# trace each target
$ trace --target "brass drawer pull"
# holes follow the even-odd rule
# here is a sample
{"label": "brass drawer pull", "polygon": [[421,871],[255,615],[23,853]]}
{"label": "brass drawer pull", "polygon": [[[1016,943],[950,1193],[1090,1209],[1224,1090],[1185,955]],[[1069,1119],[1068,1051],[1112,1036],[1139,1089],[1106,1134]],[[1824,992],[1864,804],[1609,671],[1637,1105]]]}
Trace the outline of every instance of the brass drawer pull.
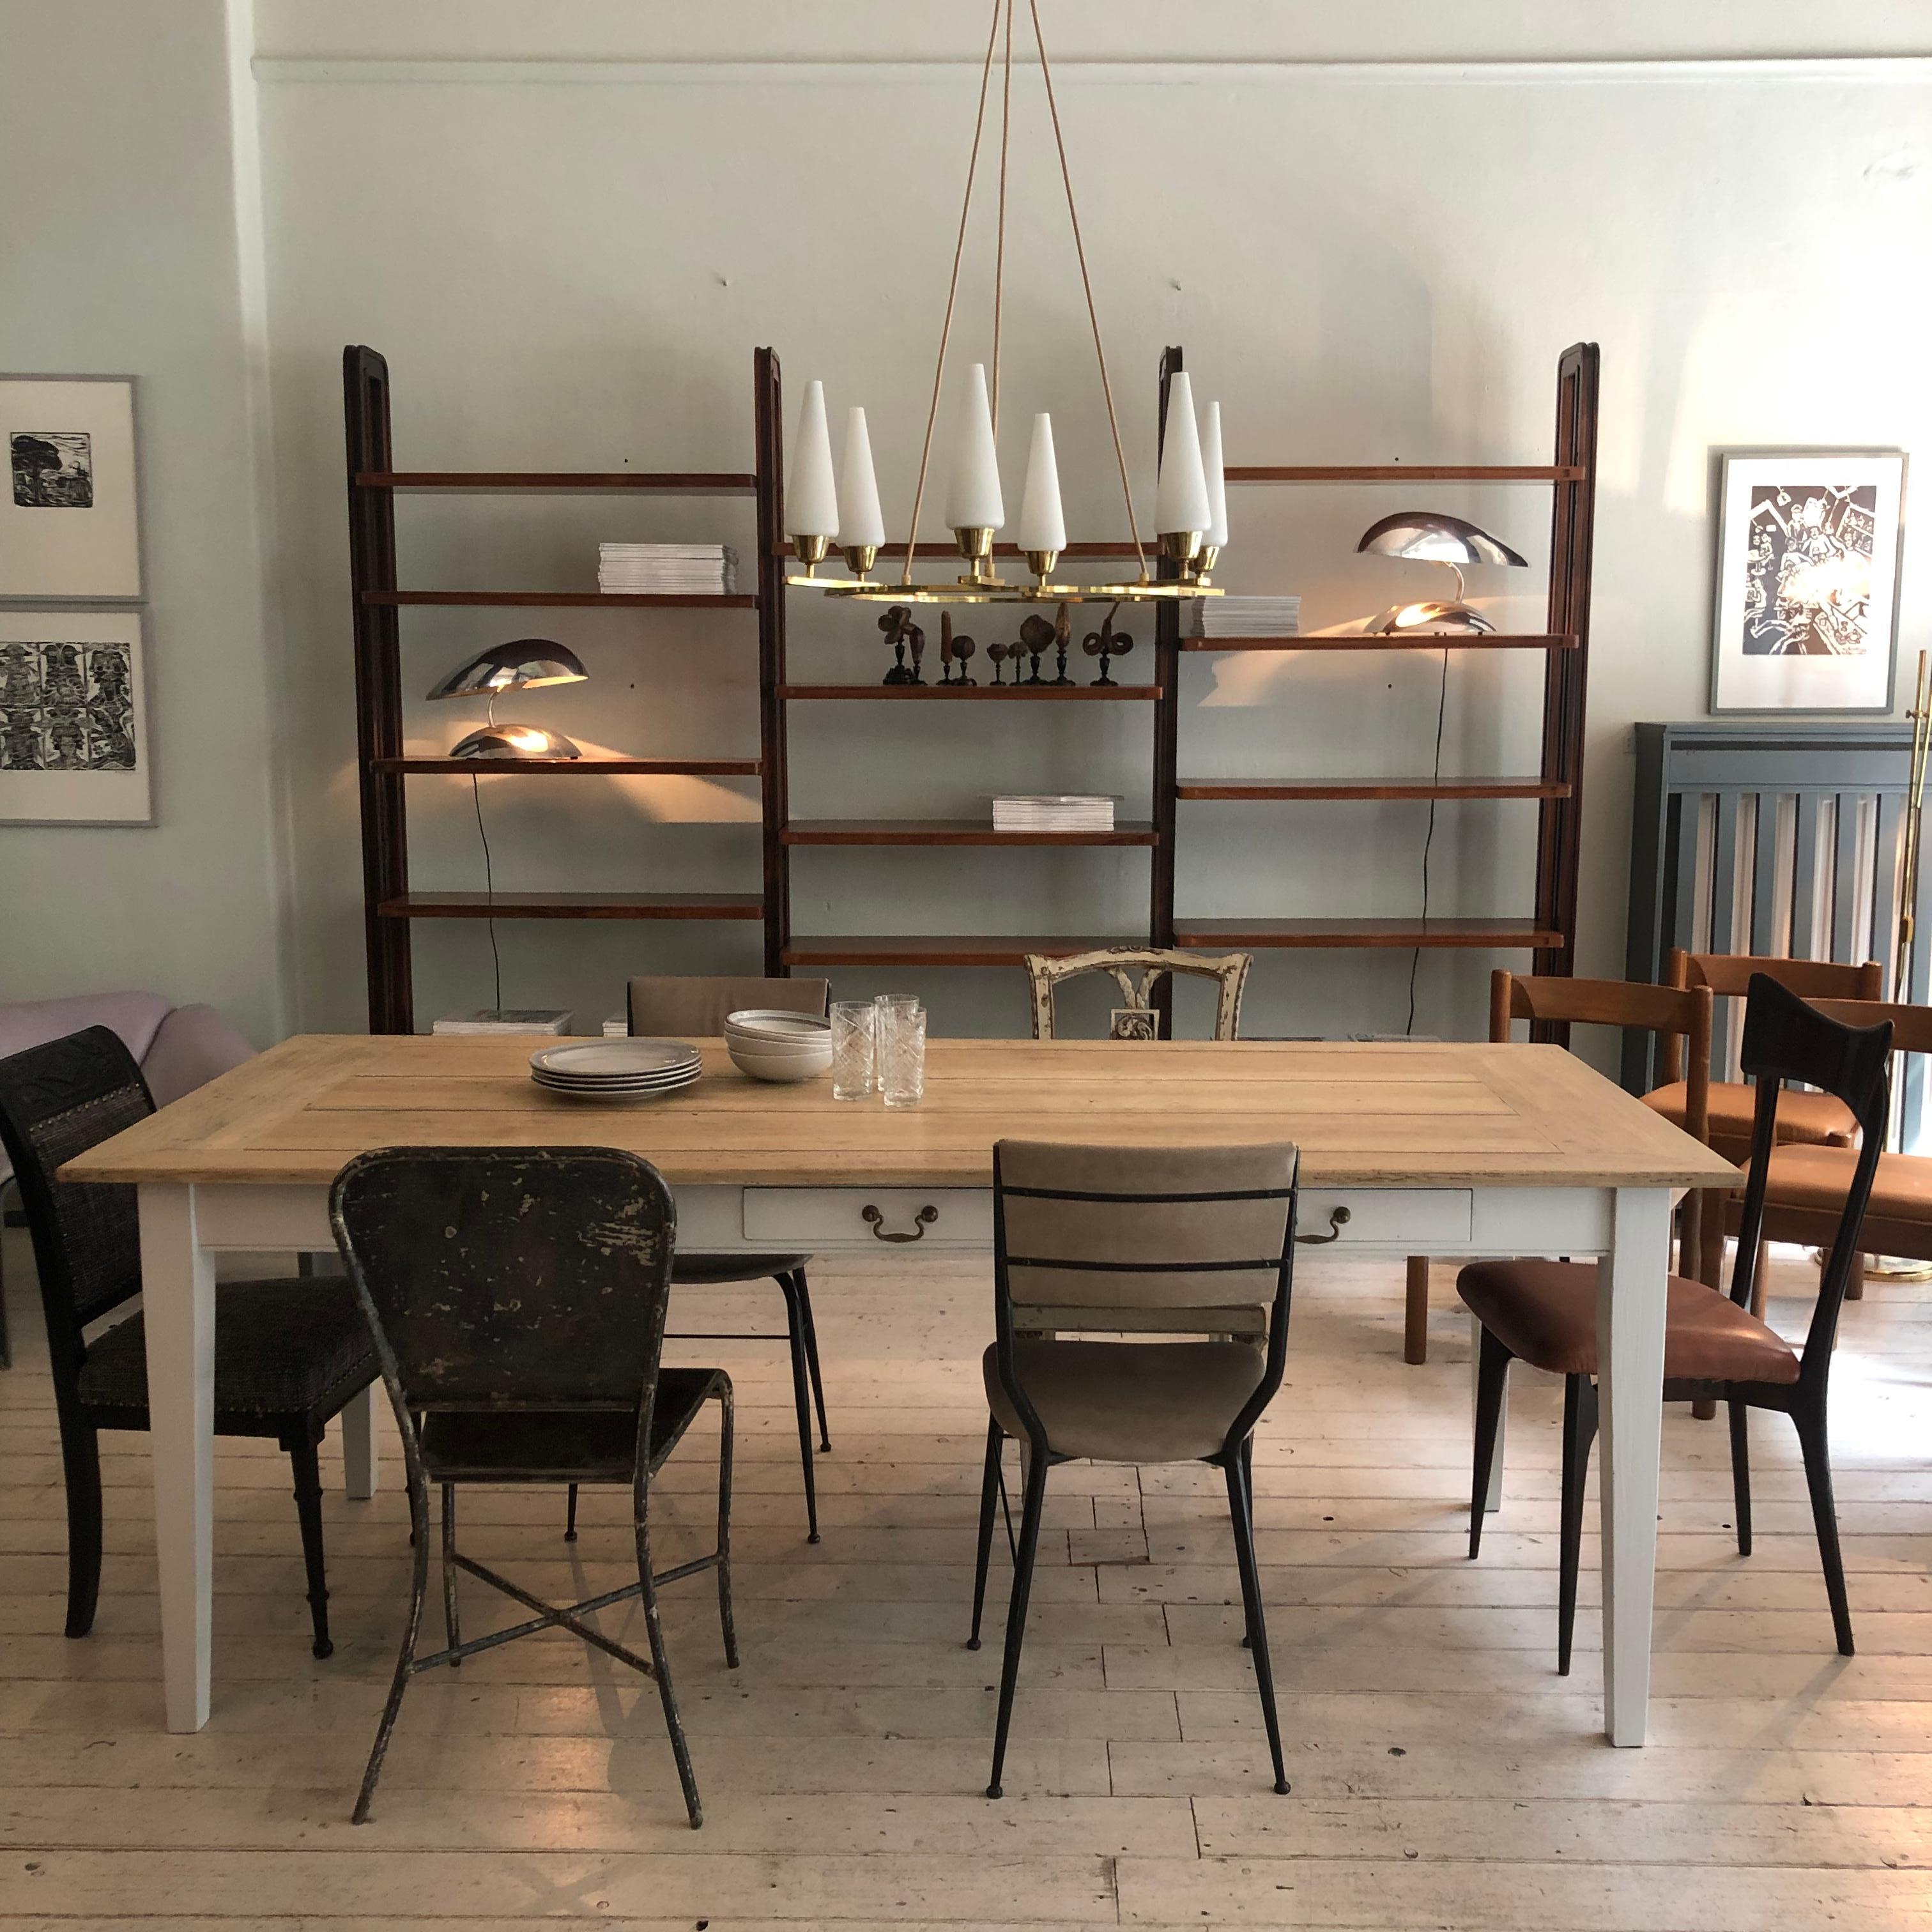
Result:
{"label": "brass drawer pull", "polygon": [[1323,1234],[1298,1234],[1294,1238],[1298,1244],[1322,1245],[1331,1244],[1339,1240],[1342,1228],[1352,1220],[1351,1210],[1345,1204],[1338,1204],[1331,1211],[1329,1219],[1329,1232]]}
{"label": "brass drawer pull", "polygon": [[892,1244],[908,1244],[922,1240],[927,1228],[937,1222],[939,1210],[929,1204],[921,1208],[915,1216],[915,1226],[910,1232],[889,1232],[884,1228],[884,1214],[876,1205],[867,1203],[862,1210],[862,1219],[870,1226],[874,1239]]}

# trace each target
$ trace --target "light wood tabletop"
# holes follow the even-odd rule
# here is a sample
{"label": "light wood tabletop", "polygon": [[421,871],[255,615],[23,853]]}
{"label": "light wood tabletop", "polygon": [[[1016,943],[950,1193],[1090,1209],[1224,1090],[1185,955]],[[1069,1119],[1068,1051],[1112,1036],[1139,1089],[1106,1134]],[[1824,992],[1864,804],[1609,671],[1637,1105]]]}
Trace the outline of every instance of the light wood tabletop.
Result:
{"label": "light wood tabletop", "polygon": [[1562,1048],[1535,1045],[936,1040],[928,1047],[925,1101],[910,1109],[833,1100],[828,1080],[783,1086],[758,1082],[737,1072],[719,1042],[704,1042],[704,1078],[668,1097],[608,1108],[551,1094],[528,1078],[530,1038],[316,1036],[287,1040],[70,1163],[70,1178],[128,1182],[326,1185],[359,1151],[389,1145],[608,1144],[646,1155],[675,1186],[749,1184],[830,1186],[856,1177],[872,1184],[989,1185],[994,1142],[1016,1137],[1174,1146],[1288,1139],[1301,1148],[1304,1183],[1321,1186],[1698,1186],[1736,1184],[1736,1170]]}

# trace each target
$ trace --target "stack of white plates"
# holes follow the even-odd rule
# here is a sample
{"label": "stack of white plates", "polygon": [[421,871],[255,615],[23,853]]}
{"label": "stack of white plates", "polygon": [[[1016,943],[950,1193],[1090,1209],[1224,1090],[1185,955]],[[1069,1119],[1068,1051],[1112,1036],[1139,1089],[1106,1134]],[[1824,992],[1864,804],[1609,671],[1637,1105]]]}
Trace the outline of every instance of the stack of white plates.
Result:
{"label": "stack of white plates", "polygon": [[755,1078],[780,1082],[802,1081],[817,1077],[830,1070],[832,1049],[828,1020],[801,1012],[767,1010],[745,1010],[728,1015],[724,1024],[728,1050],[735,1066]]}
{"label": "stack of white plates", "polygon": [[531,1056],[532,1078],[537,1084],[558,1094],[606,1103],[656,1096],[687,1088],[699,1078],[702,1066],[698,1048],[686,1042],[663,1040],[629,1038],[579,1042],[541,1049]]}

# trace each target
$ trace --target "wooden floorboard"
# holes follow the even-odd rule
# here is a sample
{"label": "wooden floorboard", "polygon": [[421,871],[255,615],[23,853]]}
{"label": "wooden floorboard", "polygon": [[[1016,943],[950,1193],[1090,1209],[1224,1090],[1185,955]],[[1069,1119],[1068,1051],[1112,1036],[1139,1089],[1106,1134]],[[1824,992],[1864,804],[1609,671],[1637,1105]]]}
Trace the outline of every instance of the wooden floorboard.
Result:
{"label": "wooden floorboard", "polygon": [[[789,1379],[781,1346],[680,1343],[674,1358],[722,1361],[738,1387],[740,1432],[734,1538],[742,1668],[724,1666],[712,1593],[702,1580],[666,1592],[666,1629],[707,1814],[701,1833],[686,1826],[655,1690],[563,1635],[512,1644],[412,1684],[370,1826],[346,1820],[400,1630],[410,1553],[393,1432],[379,1497],[349,1502],[334,1438],[324,1454],[335,1657],[312,1660],[287,1463],[271,1444],[218,1445],[214,1717],[194,1738],[161,1731],[158,1608],[145,1440],[105,1439],[106,1566],[96,1631],[66,1640],[62,1472],[28,1257],[16,1232],[4,1238],[17,1367],[0,1376],[0,1932],[93,1932],[137,1925],[506,1928],[547,1918],[660,1932],[775,1925],[1011,1932],[1037,1926],[1456,1927],[1461,1932],[1750,1932],[1932,1924],[1932,1288],[1881,1283],[1847,1311],[1833,1400],[1838,1502],[1859,1655],[1835,1654],[1796,1445],[1774,1417],[1754,1420],[1757,1552],[1736,1556],[1724,1430],[1673,1410],[1665,1428],[1652,1745],[1617,1751],[1600,1739],[1598,1589],[1586,1569],[1572,1676],[1554,1672],[1558,1388],[1516,1372],[1502,1510],[1467,1560],[1468,1334],[1441,1266],[1427,1366],[1402,1364],[1400,1265],[1313,1263],[1300,1276],[1287,1385],[1257,1439],[1256,1514],[1293,1792],[1271,1791],[1217,1473],[1073,1466],[1054,1473],[1003,1801],[984,1798],[998,1651],[966,1652],[990,1288],[979,1259],[893,1256],[820,1268],[813,1278],[835,1446],[817,1462],[824,1541],[806,1543]],[[586,1494],[578,1544],[562,1544],[560,1497],[508,1490],[466,1498],[462,1541],[546,1594],[588,1594],[626,1580],[623,1498]],[[664,1559],[705,1546],[715,1438],[698,1434],[680,1452],[658,1498]],[[733,1289],[677,1313],[687,1325],[773,1325],[776,1296]],[[1780,1262],[1774,1318],[1796,1333],[1812,1274]],[[466,1580],[466,1630],[490,1628],[500,1606]],[[642,1640],[634,1605],[605,1613],[611,1634]],[[1000,1547],[992,1592],[997,1636],[1008,1569]]]}

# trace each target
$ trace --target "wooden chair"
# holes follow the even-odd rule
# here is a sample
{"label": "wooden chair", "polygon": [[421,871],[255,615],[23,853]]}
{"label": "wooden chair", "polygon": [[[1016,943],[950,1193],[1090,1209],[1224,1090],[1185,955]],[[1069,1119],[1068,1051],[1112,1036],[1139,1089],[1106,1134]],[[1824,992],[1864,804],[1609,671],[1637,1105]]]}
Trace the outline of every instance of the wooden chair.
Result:
{"label": "wooden chair", "polygon": [[[1747,1425],[1750,1408],[1777,1410],[1790,1416],[1798,1435],[1838,1651],[1854,1652],[1833,1501],[1827,1434],[1828,1385],[1836,1327],[1878,1166],[1887,1110],[1890,1024],[1855,1029],[1825,1016],[1766,974],[1750,982],[1741,1064],[1756,1089],[1750,1170],[1730,1296],[1678,1275],[1669,1280],[1663,1400],[1727,1401],[1738,1551],[1748,1556],[1752,1544]],[[1565,1378],[1559,1570],[1558,1673],[1569,1671],[1588,1460],[1597,1424],[1596,1264],[1506,1260],[1470,1264],[1459,1275],[1458,1292],[1481,1324],[1469,1552],[1478,1556],[1508,1365],[1515,1358]],[[1853,1170],[1830,1218],[1828,1258],[1804,1345],[1796,1352],[1750,1311],[1771,1173],[1780,1153],[1777,1144],[1776,1118],[1786,1082],[1799,1082],[1838,1096],[1863,1133],[1861,1148],[1844,1151]]]}
{"label": "wooden chair", "polygon": [[[66,1492],[69,1587],[65,1634],[87,1635],[95,1617],[102,1560],[102,1502],[98,1436],[102,1430],[146,1430],[149,1425],[144,1318],[134,1312],[89,1341],[85,1331],[138,1297],[142,1286],[135,1188],[58,1179],[62,1166],[156,1111],[140,1070],[116,1033],[98,1025],[0,1060],[0,1139],[18,1181],[33,1246],[47,1331]],[[316,1658],[331,1655],[317,1450],[328,1422],[376,1378],[373,1340],[349,1286],[338,1280],[308,1278],[224,1282],[217,1285],[213,1430],[215,1435],[274,1439],[290,1457]]]}
{"label": "wooden chair", "polygon": [[[1490,1037],[1493,1044],[1510,1042],[1515,1020],[1594,1024],[1650,1031],[1659,1036],[1663,1067],[1684,1095],[1676,1122],[1700,1141],[1707,1139],[1706,1113],[1712,1035],[1713,998],[1707,988],[1655,987],[1642,982],[1516,975],[1498,968],[1492,975]],[[1430,1260],[1426,1256],[1410,1256],[1406,1292],[1404,1360],[1412,1364],[1426,1362]],[[1679,1212],[1680,1264],[1685,1273],[1700,1273],[1706,1216],[1701,1195],[1694,1191],[1687,1196]]]}
{"label": "wooden chair", "polygon": [[[661,1366],[675,1224],[670,1190],[649,1162],[616,1149],[390,1148],[361,1154],[340,1172],[330,1193],[331,1222],[375,1343],[405,1453],[414,1548],[412,1593],[394,1674],[352,1815],[364,1822],[408,1683],[412,1676],[520,1636],[560,1627],[656,1682],[691,1826],[701,1825],[702,1809],[671,1682],[656,1592],[664,1582],[715,1570],[726,1663],[738,1666],[730,1587],[729,1520],[733,1445],[732,1389],[722,1369]],[[454,1494],[458,1486],[568,1483],[619,1484],[630,1489],[638,1581],[571,1605],[554,1606],[457,1550]],[[721,1406],[717,1545],[712,1552],[654,1573],[647,1521],[652,1485],[660,1468],[708,1402]],[[536,1614],[526,1622],[464,1642],[459,1632],[458,1573],[476,1576]],[[446,1647],[418,1654],[428,1576],[428,1487],[440,1487]],[[651,1656],[647,1661],[585,1620],[592,1612],[641,1598]]]}
{"label": "wooden chair", "polygon": [[[1288,1791],[1253,1537],[1251,1431],[1283,1378],[1292,1280],[1298,1154],[1292,1145],[1240,1146],[1176,1151],[1001,1141],[994,1152],[995,1341],[986,1350],[982,1369],[989,1412],[970,1648],[978,1648],[1004,1441],[1022,1442],[1024,1498],[1010,1599],[989,1797],[998,1798],[1049,1468],[1077,1458],[1132,1464],[1201,1461],[1221,1469],[1227,1486],[1250,1648],[1279,1792]],[[1145,1330],[1189,1340],[1067,1339],[1036,1331],[1080,1326],[1098,1312],[1135,1311]],[[1260,1340],[1209,1340],[1248,1326],[1257,1311],[1265,1317]]]}
{"label": "wooden chair", "polygon": [[[1126,1004],[1114,1012],[1112,1038],[1152,1040],[1158,1036],[1159,1019],[1151,1005],[1154,983],[1166,975],[1183,974],[1214,980],[1220,983],[1214,1039],[1228,1041],[1238,1038],[1240,999],[1253,956],[1246,952],[1210,957],[1181,950],[1120,946],[1058,958],[1028,954],[1024,959],[1031,989],[1033,1034],[1036,1040],[1054,1039],[1054,998],[1058,987],[1069,979],[1099,972],[1109,973],[1117,982]],[[1130,976],[1138,970],[1138,983]]]}

